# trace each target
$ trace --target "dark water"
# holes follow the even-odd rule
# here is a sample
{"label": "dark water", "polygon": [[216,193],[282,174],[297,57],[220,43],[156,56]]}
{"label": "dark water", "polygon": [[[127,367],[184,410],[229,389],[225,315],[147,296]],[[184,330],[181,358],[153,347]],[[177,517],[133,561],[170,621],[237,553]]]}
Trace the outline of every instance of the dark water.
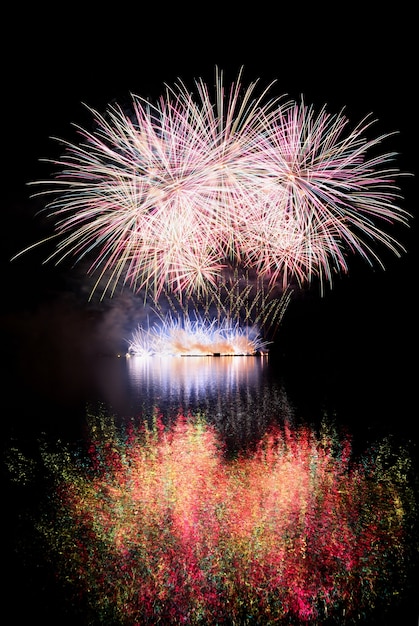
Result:
{"label": "dark water", "polygon": [[[121,421],[133,417],[139,420],[151,415],[156,407],[166,418],[181,412],[203,413],[216,427],[231,449],[239,449],[258,439],[270,424],[287,420],[319,425],[325,415],[354,436],[354,451],[362,451],[384,436],[391,435],[396,441],[410,446],[412,454],[416,454],[416,420],[414,408],[415,389],[405,367],[388,368],[380,350],[368,351],[351,358],[348,349],[345,357],[336,358],[342,351],[342,345],[334,346],[333,341],[318,351],[302,343],[293,349],[273,350],[268,357],[228,357],[128,358],[114,354],[88,353],[74,349],[68,341],[61,349],[41,350],[21,346],[17,355],[9,353],[4,364],[3,389],[3,450],[12,445],[34,454],[40,438],[76,442],[84,437],[87,411],[105,410]],[[15,606],[14,624],[28,624],[36,620],[44,624],[71,624],[58,583],[40,561],[26,560],[22,545],[26,513],[37,508],[37,494],[7,488],[10,506],[7,506],[7,554],[8,588],[6,602]],[[394,610],[379,615],[376,623],[403,626],[417,623],[416,579],[410,588],[395,604]]]}
{"label": "dark water", "polygon": [[274,349],[267,357],[152,357],[147,359],[106,354],[83,355],[76,351],[73,355],[68,348],[60,352],[38,352],[30,350],[17,358],[10,356],[4,364],[3,383],[4,430],[6,439],[12,436],[30,439],[45,431],[49,436],[76,438],[82,434],[87,409],[94,411],[100,408],[122,419],[150,415],[155,407],[165,414],[202,411],[233,444],[236,437],[238,445],[262,433],[267,424],[289,418],[318,425],[324,415],[335,419],[338,424],[352,432],[360,446],[367,446],[376,439],[390,434],[403,442],[416,443],[417,417],[416,394],[412,371],[406,376],[406,366],[401,364],[390,370],[379,354],[371,358],[366,351],[355,359],[341,357],[339,361],[330,353],[313,354],[300,348],[295,353],[283,355]]}

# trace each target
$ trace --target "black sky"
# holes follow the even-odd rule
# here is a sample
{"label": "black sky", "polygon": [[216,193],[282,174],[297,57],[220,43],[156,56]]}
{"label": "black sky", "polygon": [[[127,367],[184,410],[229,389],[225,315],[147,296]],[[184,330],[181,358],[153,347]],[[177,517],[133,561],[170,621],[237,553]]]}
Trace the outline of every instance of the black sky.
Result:
{"label": "black sky", "polygon": [[265,8],[245,15],[236,12],[228,18],[211,10],[206,14],[197,15],[174,10],[167,16],[165,10],[139,8],[86,13],[76,9],[55,14],[36,5],[28,10],[13,9],[3,21],[8,37],[3,39],[2,85],[7,155],[5,176],[6,188],[12,195],[37,173],[36,160],[51,153],[54,145],[47,141],[51,135],[68,136],[70,123],[83,123],[87,113],[81,102],[103,111],[108,102],[128,97],[130,92],[155,99],[162,93],[164,83],[173,84],[179,76],[190,86],[195,78],[202,77],[209,83],[213,82],[215,64],[223,69],[228,80],[234,80],[240,67],[245,67],[245,83],[260,78],[263,85],[277,79],[276,91],[298,99],[302,93],[306,101],[320,107],[325,103],[333,113],[345,106],[348,117],[356,122],[371,111],[379,120],[384,131],[400,131],[402,136],[395,144],[406,156],[414,142],[413,117],[416,113],[417,51],[414,29],[416,21],[412,10],[375,11],[367,15],[355,8],[331,14],[318,7],[274,14]]}
{"label": "black sky", "polygon": [[[190,86],[197,77],[213,84],[215,65],[225,72],[226,82],[233,81],[243,65],[245,85],[259,78],[263,87],[276,80],[274,92],[299,100],[302,95],[306,103],[337,113],[343,110],[355,124],[371,113],[379,122],[373,127],[376,134],[397,132],[382,148],[398,152],[397,167],[414,175],[417,168],[417,53],[414,11],[399,4],[389,12],[380,8],[365,14],[363,6],[346,5],[332,11],[320,6],[277,10],[255,5],[244,14],[244,9],[216,7],[186,10],[124,5],[87,12],[73,4],[57,11],[33,5],[29,8],[13,7],[3,25],[9,36],[2,41],[3,145],[3,193],[4,225],[2,240],[3,312],[32,307],[47,294],[75,289],[80,274],[62,276],[61,271],[41,266],[41,251],[11,265],[9,257],[45,234],[34,214],[39,205],[30,198],[29,182],[48,176],[48,168],[39,159],[57,156],[58,145],[51,137],[74,138],[72,124],[84,125],[91,120],[85,104],[102,112],[111,101],[121,102],[133,93],[156,100],[163,92],[165,83],[172,85],[179,77]],[[333,344],[335,334],[346,328],[362,343],[371,340],[380,346],[382,333],[391,334],[397,347],[412,342],[417,271],[417,224],[413,219],[411,228],[400,233],[408,253],[401,259],[385,256],[387,270],[385,274],[354,260],[352,272],[322,299],[316,293],[310,300],[312,308],[297,307],[288,321],[295,320],[300,336],[318,337]],[[416,177],[402,179],[403,206],[415,215],[417,211]]]}

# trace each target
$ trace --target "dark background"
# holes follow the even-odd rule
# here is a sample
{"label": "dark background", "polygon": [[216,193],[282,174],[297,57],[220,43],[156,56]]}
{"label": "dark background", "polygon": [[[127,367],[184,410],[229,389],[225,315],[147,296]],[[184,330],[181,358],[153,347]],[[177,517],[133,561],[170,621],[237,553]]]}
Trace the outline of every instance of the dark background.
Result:
{"label": "dark background", "polygon": [[[343,110],[354,125],[371,113],[377,121],[370,130],[373,137],[388,133],[397,133],[383,143],[383,150],[399,152],[396,164],[401,171],[415,174],[417,149],[416,52],[413,12],[399,4],[390,12],[378,10],[365,13],[361,7],[342,7],[337,14],[322,7],[273,11],[255,6],[249,14],[232,7],[231,13],[207,8],[198,16],[194,11],[123,6],[107,11],[72,7],[58,12],[41,8],[13,8],[5,20],[2,57],[3,151],[3,221],[2,238],[3,312],[29,308],[56,292],[81,290],[82,273],[77,269],[40,266],[47,253],[42,247],[10,264],[11,256],[51,232],[36,214],[43,202],[29,198],[34,191],[27,183],[46,178],[52,173],[41,159],[57,157],[62,149],[51,137],[75,139],[74,124],[88,125],[92,117],[85,104],[102,112],[111,101],[123,102],[133,93],[156,100],[163,92],[165,84],[173,85],[179,77],[192,88],[194,79],[201,78],[213,85],[216,65],[224,71],[226,84],[235,80],[240,68],[244,66],[243,85],[259,79],[261,87],[277,81],[271,93],[304,100],[318,109],[325,105],[332,114]],[[393,231],[408,251],[401,259],[380,250],[387,269],[385,275],[378,266],[372,269],[357,258],[349,259],[350,275],[337,281],[333,290],[320,299],[317,284],[303,297],[310,300],[313,310],[305,303],[296,311],[298,332],[289,337],[292,345],[301,338],[323,344],[331,337],[332,348],[337,347],[336,332],[362,346],[368,340],[375,349],[397,350],[412,349],[415,315],[414,303],[417,263],[417,221],[415,217],[410,228]],[[416,180],[414,176],[400,179],[403,207],[416,216]]]}
{"label": "dark background", "polygon": [[[399,153],[396,163],[401,171],[413,174],[400,180],[403,207],[413,215],[410,229],[396,230],[394,234],[404,243],[407,252],[400,258],[383,252],[385,271],[354,258],[348,274],[321,297],[317,284],[294,297],[276,338],[274,353],[282,372],[284,368],[294,395],[302,401],[322,387],[348,415],[362,403],[363,411],[385,430],[393,428],[409,441],[416,438],[417,410],[417,171],[417,32],[413,5],[393,4],[390,12],[381,5],[366,14],[364,5],[298,6],[294,9],[262,5],[202,6],[180,9],[157,4],[148,7],[123,3],[95,9],[69,4],[46,9],[39,5],[11,7],[3,21],[1,86],[3,115],[2,133],[3,225],[1,232],[2,309],[0,313],[0,329],[4,353],[5,434],[19,422],[33,431],[45,427],[45,418],[35,407],[29,416],[26,403],[21,400],[21,361],[30,359],[41,368],[45,354],[75,361],[96,350],[113,353],[121,348],[121,334],[128,332],[118,313],[123,306],[128,316],[129,300],[89,304],[81,268],[43,266],[44,250],[39,248],[10,263],[11,256],[48,234],[48,227],[37,214],[43,203],[31,197],[30,182],[47,177],[50,171],[39,159],[59,156],[59,146],[51,137],[74,139],[74,124],[87,125],[91,117],[84,104],[102,112],[111,101],[122,102],[133,93],[156,100],[163,92],[165,84],[173,85],[179,77],[190,87],[198,77],[212,85],[216,65],[225,72],[226,83],[235,80],[242,65],[244,86],[259,78],[263,87],[276,80],[273,91],[321,108],[338,114],[342,109],[355,124],[371,113],[378,120],[371,130],[373,136],[395,132],[383,145],[383,149]],[[20,416],[18,406],[23,402],[26,413]]]}
{"label": "dark background", "polygon": [[[15,7],[4,21],[2,64],[3,142],[3,226],[1,234],[3,344],[7,354],[69,352],[68,356],[95,349],[114,353],[125,348],[122,340],[132,333],[132,305],[128,297],[88,305],[89,284],[81,266],[42,264],[48,249],[41,246],[11,262],[12,255],[50,234],[53,227],[36,214],[46,201],[30,198],[34,190],[28,183],[49,177],[52,171],[41,159],[58,157],[62,147],[50,138],[76,139],[74,125],[89,126],[92,117],[85,104],[102,112],[111,101],[124,102],[133,93],[156,100],[164,91],[164,84],[173,85],[179,77],[190,87],[198,77],[213,85],[216,65],[225,72],[225,84],[235,80],[242,65],[244,87],[258,79],[262,88],[277,80],[270,93],[303,100],[319,109],[325,105],[332,114],[343,110],[354,125],[370,114],[377,121],[371,129],[371,139],[388,133],[396,133],[384,142],[381,150],[399,152],[395,165],[410,175],[399,179],[404,208],[413,215],[410,228],[395,228],[392,234],[404,244],[407,252],[400,259],[383,249],[379,251],[387,270],[371,267],[357,257],[349,258],[349,274],[337,279],[322,297],[317,284],[301,292],[296,292],[275,340],[274,350],[288,358],[287,369],[296,371],[297,377],[315,388],[326,381],[332,389],[358,390],[358,395],[408,416],[408,425],[416,427],[411,403],[415,400],[417,337],[416,287],[418,274],[417,187],[417,53],[414,13],[400,2],[391,12],[380,9],[366,12],[364,6],[348,5],[334,12],[321,6],[274,10],[261,6],[246,13],[241,9],[202,8],[202,12],[127,5],[106,11],[72,5],[58,12],[38,6],[23,10]],[[392,400],[388,390],[401,387]]]}

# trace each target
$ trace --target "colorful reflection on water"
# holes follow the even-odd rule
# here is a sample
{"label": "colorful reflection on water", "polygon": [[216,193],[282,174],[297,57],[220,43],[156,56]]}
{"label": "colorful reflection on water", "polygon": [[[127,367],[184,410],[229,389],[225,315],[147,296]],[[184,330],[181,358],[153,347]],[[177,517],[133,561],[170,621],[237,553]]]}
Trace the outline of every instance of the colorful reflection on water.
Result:
{"label": "colorful reflection on water", "polygon": [[[109,369],[100,371],[105,406],[120,419],[134,416],[140,419],[151,416],[156,405],[167,423],[180,411],[187,413],[205,413],[207,421],[215,426],[231,448],[239,448],[260,437],[271,424],[294,419],[294,410],[285,388],[268,356],[228,356],[158,357],[154,356],[123,358],[103,364]],[[117,381],[125,381],[119,387]]]}
{"label": "colorful reflection on water", "polygon": [[263,372],[268,366],[268,356],[226,356],[218,357],[208,356],[176,357],[135,357],[127,358],[128,370],[132,381],[137,384],[143,385],[145,381],[154,387],[158,386],[163,394],[170,397],[174,391],[183,393],[187,402],[199,396],[206,396],[221,386],[227,391],[236,389],[240,385],[244,385],[248,388],[257,388],[260,384]]}
{"label": "colorful reflection on water", "polygon": [[[89,414],[87,441],[77,446],[42,445],[37,463],[12,450],[9,464],[15,480],[30,487],[31,476],[43,474],[47,488],[44,505],[34,522],[36,542],[41,545],[73,603],[95,616],[99,624],[239,624],[352,623],[372,612],[376,606],[390,605],[402,593],[409,580],[409,564],[418,547],[411,544],[411,531],[417,512],[416,492],[411,484],[411,461],[408,452],[386,439],[360,456],[353,453],[350,434],[340,433],[326,417],[318,430],[282,418],[247,449],[228,455],[223,437],[205,414],[188,414],[179,410],[167,424],[156,405],[147,419],[121,423],[105,414]],[[193,384],[199,387],[205,375],[205,367]],[[162,383],[169,384],[162,371]]]}

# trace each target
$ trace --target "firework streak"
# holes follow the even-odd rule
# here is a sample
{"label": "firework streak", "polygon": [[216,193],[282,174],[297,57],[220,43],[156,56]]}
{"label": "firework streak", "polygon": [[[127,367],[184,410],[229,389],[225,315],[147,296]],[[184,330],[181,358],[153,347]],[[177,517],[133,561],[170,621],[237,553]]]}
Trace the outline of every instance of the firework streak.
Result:
{"label": "firework streak", "polygon": [[379,261],[376,243],[399,255],[404,249],[390,233],[396,223],[407,225],[410,216],[399,206],[398,170],[391,166],[395,153],[376,154],[385,135],[371,140],[366,137],[372,123],[369,115],[350,131],[347,118],[341,113],[333,116],[324,109],[317,113],[309,105],[267,97],[270,86],[257,96],[255,82],[243,90],[239,78],[228,89],[224,86],[222,72],[216,71],[215,98],[202,80],[195,81],[195,96],[181,83],[169,88],[155,105],[134,94],[129,109],[111,105],[103,115],[92,109],[93,122],[91,131],[79,128],[80,144],[66,142],[62,158],[50,162],[60,170],[53,180],[35,182],[49,187],[40,193],[54,196],[47,208],[56,225],[57,246],[48,258],[60,262],[67,257],[88,261],[88,273],[96,276],[93,291],[113,292],[118,284],[127,284],[136,291],[144,290],[157,298],[164,289],[180,294],[203,294],[235,269],[251,271],[271,285],[303,285],[315,278],[322,284],[331,284],[335,273],[348,271],[347,254],[357,254],[372,264]]}
{"label": "firework streak", "polygon": [[229,355],[253,355],[267,352],[268,343],[261,338],[256,330],[252,328],[241,328],[236,322],[235,326],[228,322],[220,323],[215,318],[210,323],[204,319],[198,319],[194,321],[189,317],[182,319],[176,319],[172,316],[168,316],[160,322],[146,329],[140,325],[134,332],[128,347],[128,356],[151,356],[155,355],[168,356]]}
{"label": "firework streak", "polygon": [[[274,289],[266,290],[261,280],[251,281],[248,276],[237,277],[237,273],[225,281],[220,282],[216,290],[212,288],[199,301],[190,296],[179,297],[166,291],[160,295],[159,300],[154,299],[154,307],[150,311],[155,321],[151,324],[148,316],[147,325],[139,323],[128,342],[128,356],[153,356],[244,355],[267,354],[270,341],[262,337],[262,328],[265,336],[269,333],[273,337],[278,328],[290,302],[292,291],[287,289],[277,298]],[[169,312],[163,313],[164,306],[168,308]]]}
{"label": "firework streak", "polygon": [[102,416],[91,418],[88,450],[42,449],[43,465],[54,480],[54,491],[48,494],[49,504],[38,522],[39,541],[73,594],[75,606],[84,601],[103,624],[282,624],[325,623],[351,623],[394,600],[409,576],[406,561],[409,550],[408,532],[416,507],[414,492],[409,485],[409,456],[401,449],[396,454],[387,440],[356,460],[348,436],[338,437],[336,430],[325,421],[318,433],[305,426],[278,426],[267,432],[253,448],[229,457],[214,429],[200,416],[179,416],[165,427],[156,412],[148,424],[116,427],[114,420]]}

